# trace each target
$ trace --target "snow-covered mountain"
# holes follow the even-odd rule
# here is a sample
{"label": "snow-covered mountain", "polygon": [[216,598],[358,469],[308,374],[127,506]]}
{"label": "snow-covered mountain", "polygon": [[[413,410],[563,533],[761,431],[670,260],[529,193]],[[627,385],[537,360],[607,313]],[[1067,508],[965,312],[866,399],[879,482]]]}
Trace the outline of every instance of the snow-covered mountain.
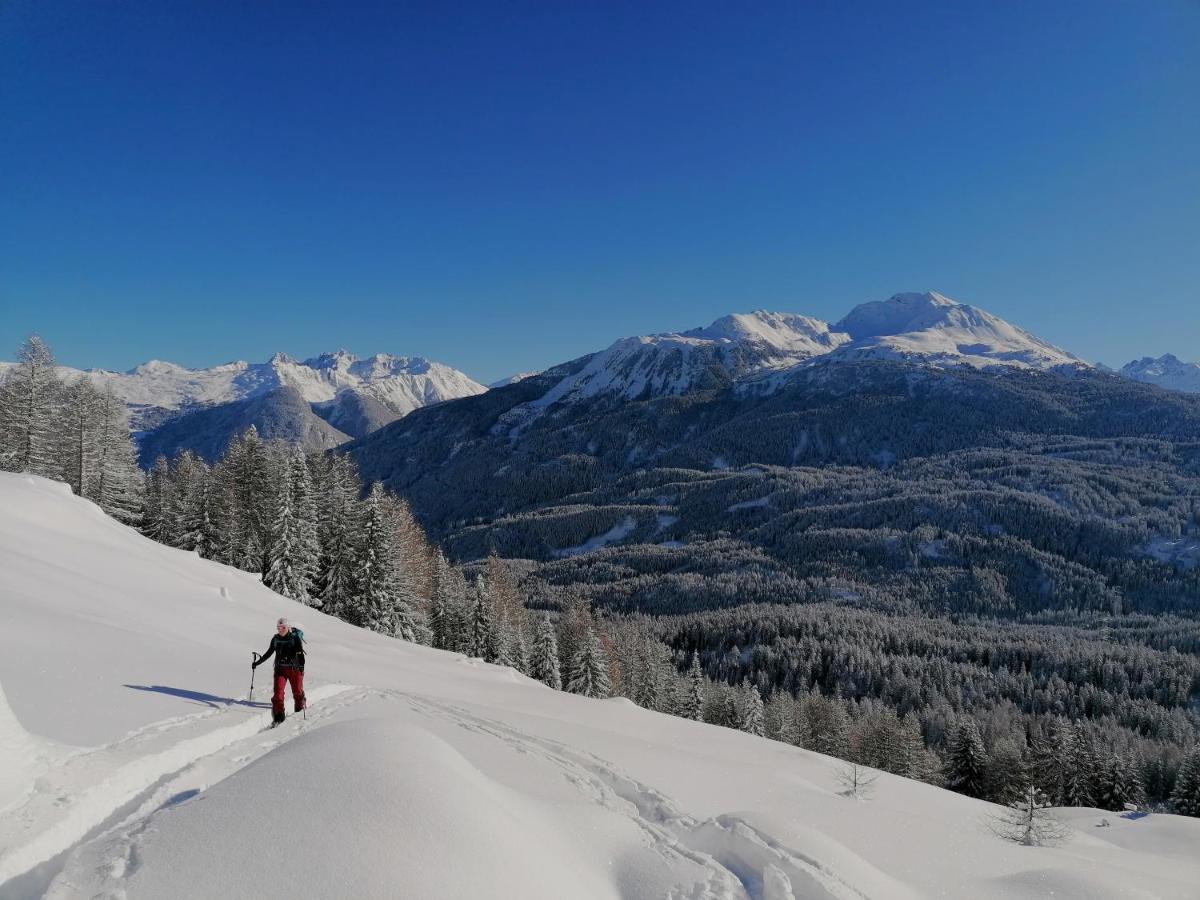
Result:
{"label": "snow-covered mountain", "polygon": [[1120,375],[1135,380],[1156,385],[1167,389],[1192,393],[1200,393],[1200,362],[1183,362],[1173,355],[1167,354],[1156,359],[1148,357],[1130,362],[1119,370]]}
{"label": "snow-covered mountain", "polygon": [[847,336],[830,332],[828,324],[805,316],[762,311],[724,316],[706,327],[680,332],[626,338],[593,355],[580,370],[564,378],[538,402],[543,407],[557,402],[606,395],[632,399],[683,394],[718,386],[759,371],[783,369],[830,352],[848,340]]}
{"label": "snow-covered mountain", "polygon": [[531,409],[603,395],[631,400],[684,394],[814,363],[869,359],[893,360],[934,366],[967,365],[976,367],[1003,366],[1046,369],[1062,366],[1087,366],[1084,361],[991,314],[935,292],[897,294],[886,300],[861,304],[835,325],[803,315],[763,311],[725,316],[705,327],[679,332],[624,338],[590,357],[551,388]]}
{"label": "snow-covered mountain", "polygon": [[997,365],[1044,369],[1053,367],[1086,365],[1083,360],[983,310],[956,301],[935,292],[897,294],[887,300],[861,304],[832,327],[848,335],[849,341],[837,350],[837,357],[861,359],[898,359],[938,365],[970,365],[978,367]]}
{"label": "snow-covered mountain", "polygon": [[87,378],[100,388],[109,388],[132,408],[134,429],[141,432],[156,427],[182,411],[258,398],[284,387],[295,388],[307,403],[336,406],[340,395],[347,391],[378,402],[398,418],[418,408],[451,399],[482,393],[487,389],[456,369],[423,358],[379,354],[362,360],[343,350],[299,362],[280,352],[265,363],[234,362],[202,369],[191,369],[155,359],[124,373],[96,369],[80,370],[63,367],[59,370],[69,379]]}
{"label": "snow-covered mountain", "polygon": [[[611,900],[914,900],[918,898],[1194,898],[1200,878],[1200,821],[1162,814],[1119,815],[1092,809],[1058,810],[1071,835],[1061,847],[1026,847],[1000,840],[989,828],[997,806],[884,773],[867,799],[848,797],[837,760],[788,745],[642,709],[625,700],[591,700],[548,689],[512,670],[368,633],[271,593],[252,575],[149,541],[72,495],[64,484],[0,472],[0,841],[0,896],[6,899],[383,897]],[[263,649],[280,614],[302,619],[308,643],[308,713],[265,733],[269,672],[259,672],[253,697],[248,697],[250,651]]]}

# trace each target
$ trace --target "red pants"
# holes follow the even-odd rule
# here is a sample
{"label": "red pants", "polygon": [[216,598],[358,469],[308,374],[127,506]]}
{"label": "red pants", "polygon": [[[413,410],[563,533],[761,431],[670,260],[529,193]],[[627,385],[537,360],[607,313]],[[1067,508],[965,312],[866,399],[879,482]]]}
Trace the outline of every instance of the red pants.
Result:
{"label": "red pants", "polygon": [[282,667],[274,669],[274,693],[272,699],[272,711],[277,716],[282,716],[284,711],[285,685],[290,682],[295,711],[299,712],[305,708],[305,696],[303,688],[303,670],[292,667]]}

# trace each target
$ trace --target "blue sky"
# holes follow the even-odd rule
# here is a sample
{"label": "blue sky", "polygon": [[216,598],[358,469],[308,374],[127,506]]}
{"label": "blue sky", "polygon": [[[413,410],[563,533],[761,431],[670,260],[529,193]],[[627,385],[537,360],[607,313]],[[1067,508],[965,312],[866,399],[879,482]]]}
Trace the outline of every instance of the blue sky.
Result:
{"label": "blue sky", "polygon": [[856,303],[931,288],[998,314],[1087,358],[1117,364],[1148,353],[1200,359],[1200,5],[1194,1],[1020,3],[378,3],[0,0],[0,359],[31,330],[42,332],[64,364],[124,369],[154,356],[192,366],[336,349],[428,355],[486,381],[597,350],[619,336],[702,325],[727,312],[769,307],[836,320]]}

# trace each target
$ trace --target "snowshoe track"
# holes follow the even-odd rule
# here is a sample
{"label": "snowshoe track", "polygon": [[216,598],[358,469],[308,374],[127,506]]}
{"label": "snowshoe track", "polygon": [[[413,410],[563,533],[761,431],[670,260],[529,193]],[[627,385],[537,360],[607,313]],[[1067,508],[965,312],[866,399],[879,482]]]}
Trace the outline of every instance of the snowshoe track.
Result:
{"label": "snowshoe track", "polygon": [[402,695],[415,710],[447,719],[464,728],[478,731],[508,744],[519,752],[532,753],[554,764],[588,799],[629,818],[647,835],[654,850],[668,860],[683,858],[708,870],[706,881],[674,887],[665,900],[872,900],[869,896],[851,885],[817,860],[784,846],[737,816],[722,816],[702,821],[686,814],[668,797],[620,772],[614,765],[593,754],[520,731],[504,723],[482,717],[458,707],[410,695]]}
{"label": "snowshoe track", "polygon": [[[19,805],[7,810],[0,824],[0,847],[8,848],[0,857],[0,897],[16,895],[12,882],[70,850],[115,828],[123,830],[131,848],[141,825],[129,828],[182,793],[200,791],[305,729],[305,720],[293,716],[266,741],[262,740],[263,709],[232,705],[191,716],[177,717],[140,729],[109,745],[72,754],[37,780],[33,792]],[[318,721],[372,693],[346,685],[328,684],[309,690],[309,721]],[[122,877],[132,872],[129,861],[112,869]],[[48,883],[55,873],[50,872],[38,881]],[[22,888],[20,896],[30,895],[31,886]]]}

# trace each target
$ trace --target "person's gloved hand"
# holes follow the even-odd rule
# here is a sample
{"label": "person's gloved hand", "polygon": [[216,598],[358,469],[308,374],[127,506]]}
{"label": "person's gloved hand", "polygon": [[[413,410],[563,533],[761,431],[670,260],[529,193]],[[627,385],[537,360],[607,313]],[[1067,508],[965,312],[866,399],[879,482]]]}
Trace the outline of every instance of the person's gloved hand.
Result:
{"label": "person's gloved hand", "polygon": [[256,669],[259,664],[260,661],[256,660],[257,661],[252,662],[252,669]]}

